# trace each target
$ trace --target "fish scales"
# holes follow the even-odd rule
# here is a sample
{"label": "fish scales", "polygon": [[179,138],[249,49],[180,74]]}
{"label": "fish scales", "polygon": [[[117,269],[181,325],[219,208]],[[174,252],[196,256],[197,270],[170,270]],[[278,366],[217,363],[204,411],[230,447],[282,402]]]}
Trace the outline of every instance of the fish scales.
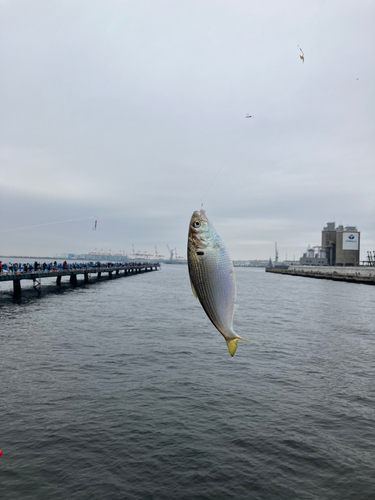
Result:
{"label": "fish scales", "polygon": [[[232,329],[233,323],[233,313],[235,294],[234,282],[229,274],[221,271],[231,264],[229,259],[220,259],[219,265],[211,252],[207,252],[207,259],[202,261],[200,266],[198,255],[192,270],[193,275],[192,280],[196,285],[195,287],[200,301],[208,316],[216,328],[224,332],[228,326]],[[233,305],[228,299],[228,292],[230,289]]]}

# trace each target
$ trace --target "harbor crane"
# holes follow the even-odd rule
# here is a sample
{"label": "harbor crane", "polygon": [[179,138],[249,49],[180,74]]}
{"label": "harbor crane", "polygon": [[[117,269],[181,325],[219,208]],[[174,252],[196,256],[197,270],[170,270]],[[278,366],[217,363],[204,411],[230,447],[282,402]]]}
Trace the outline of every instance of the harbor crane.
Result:
{"label": "harbor crane", "polygon": [[138,258],[143,256],[143,254],[141,254],[140,250],[135,251],[134,246],[134,244],[132,244],[132,252],[134,253],[130,254],[134,257],[132,258]]}
{"label": "harbor crane", "polygon": [[374,250],[373,255],[371,251],[368,251],[367,254],[368,254],[367,256],[368,260],[367,264],[371,266],[375,266],[375,252]]}
{"label": "harbor crane", "polygon": [[155,258],[163,258],[164,256],[165,255],[158,254],[156,245],[155,247]]}
{"label": "harbor crane", "polygon": [[178,259],[183,259],[183,257],[178,255],[177,253],[177,249],[175,248],[174,250],[175,254],[175,258]]}
{"label": "harbor crane", "polygon": [[170,249],[168,244],[167,243],[167,247],[170,253],[170,260],[172,260],[174,255],[174,251]]}

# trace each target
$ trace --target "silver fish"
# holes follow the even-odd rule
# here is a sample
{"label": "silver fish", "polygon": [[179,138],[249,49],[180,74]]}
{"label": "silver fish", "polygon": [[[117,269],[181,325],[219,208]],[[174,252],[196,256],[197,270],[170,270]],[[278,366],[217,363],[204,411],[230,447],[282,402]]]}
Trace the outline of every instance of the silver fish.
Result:
{"label": "silver fish", "polygon": [[205,210],[202,209],[193,213],[190,222],[188,240],[188,266],[191,285],[194,296],[198,299],[208,317],[216,328],[225,338],[229,352],[233,356],[236,350],[238,340],[247,340],[237,335],[233,329],[233,317],[235,308],[236,288],[234,269],[226,247],[205,214]]}

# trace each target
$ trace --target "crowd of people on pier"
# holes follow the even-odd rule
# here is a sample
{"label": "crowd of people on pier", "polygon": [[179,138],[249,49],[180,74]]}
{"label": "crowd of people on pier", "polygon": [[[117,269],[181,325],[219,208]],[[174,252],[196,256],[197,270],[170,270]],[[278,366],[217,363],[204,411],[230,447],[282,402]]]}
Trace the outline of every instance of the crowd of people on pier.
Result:
{"label": "crowd of people on pier", "polygon": [[65,271],[88,269],[100,269],[117,268],[133,267],[145,265],[155,265],[155,263],[135,262],[107,262],[109,263],[94,262],[78,263],[76,262],[68,264],[66,260],[60,264],[56,261],[47,263],[45,262],[41,263],[36,261],[33,264],[29,263],[14,262],[4,263],[0,260],[0,274],[5,273],[14,273],[18,274],[23,273],[35,273],[59,271]]}

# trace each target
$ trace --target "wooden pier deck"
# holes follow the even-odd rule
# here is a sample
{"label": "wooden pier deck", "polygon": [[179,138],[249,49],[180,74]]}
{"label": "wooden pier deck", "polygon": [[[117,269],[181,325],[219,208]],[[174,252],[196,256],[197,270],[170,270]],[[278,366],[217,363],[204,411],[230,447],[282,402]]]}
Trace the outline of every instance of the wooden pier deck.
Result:
{"label": "wooden pier deck", "polygon": [[125,263],[127,264],[100,267],[87,264],[79,268],[73,269],[40,270],[28,272],[4,272],[0,274],[0,282],[13,282],[13,293],[18,296],[21,292],[21,280],[32,280],[34,289],[39,293],[41,292],[41,282],[42,278],[56,278],[56,285],[61,285],[62,277],[68,277],[71,284],[76,286],[78,282],[77,277],[83,274],[84,283],[90,283],[91,275],[95,274],[99,280],[103,274],[107,274],[109,279],[113,279],[113,275],[118,276],[126,276],[159,270],[161,263]]}

